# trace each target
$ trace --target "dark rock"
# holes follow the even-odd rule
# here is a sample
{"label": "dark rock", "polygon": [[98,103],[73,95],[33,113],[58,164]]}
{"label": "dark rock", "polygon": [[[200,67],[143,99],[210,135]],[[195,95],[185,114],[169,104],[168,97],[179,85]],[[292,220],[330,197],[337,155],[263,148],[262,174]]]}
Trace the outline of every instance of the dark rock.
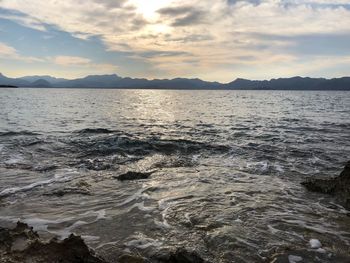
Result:
{"label": "dark rock", "polygon": [[113,131],[108,129],[102,128],[88,128],[78,131],[78,133],[83,134],[108,134],[113,133]]}
{"label": "dark rock", "polygon": [[350,161],[346,164],[344,169],[338,177],[327,179],[312,179],[302,183],[308,190],[321,193],[333,195],[343,204],[345,208],[350,210]]}
{"label": "dark rock", "polygon": [[120,263],[143,263],[150,262],[145,259],[145,258],[133,255],[127,254],[125,254],[119,257],[117,262]]}
{"label": "dark rock", "polygon": [[82,189],[75,187],[67,187],[67,188],[55,190],[51,192],[44,193],[44,195],[49,196],[56,196],[61,197],[67,195],[72,195],[76,194],[83,195],[91,195],[91,192],[87,189]]}
{"label": "dark rock", "polygon": [[44,195],[52,196],[52,195],[56,196],[61,197],[65,195],[71,194],[90,195],[91,195],[91,193],[89,189],[91,186],[89,183],[83,180],[79,180],[73,187],[66,187],[62,189],[55,189],[49,192],[44,193]]}
{"label": "dark rock", "polygon": [[152,260],[155,260],[156,262],[165,263],[209,263],[203,259],[196,251],[190,251],[184,248],[178,248],[174,251],[163,251],[163,253],[159,253],[153,256],[152,255]]}
{"label": "dark rock", "polygon": [[79,180],[73,187],[66,187],[62,189],[55,189],[49,192],[44,193],[44,195],[49,196],[56,196],[61,197],[65,195],[71,194],[90,195],[91,195],[91,193],[89,189],[91,186],[90,184],[83,180]]}
{"label": "dark rock", "polygon": [[315,250],[292,249],[279,254],[277,254],[268,259],[266,262],[281,263],[283,263],[298,262],[293,260],[293,258],[298,257],[302,258],[301,262],[299,263],[308,262],[331,263],[346,263],[350,262],[350,258],[349,255],[336,255],[332,253],[327,252],[323,253],[321,253]]}
{"label": "dark rock", "polygon": [[147,179],[155,172],[137,172],[127,171],[129,172],[113,177],[121,181],[130,180],[136,180]]}
{"label": "dark rock", "polygon": [[103,160],[97,159],[92,159],[94,160],[89,159],[88,160],[84,160],[83,163],[87,169],[97,171],[102,171],[107,170],[112,168],[112,165],[110,163]]}
{"label": "dark rock", "polygon": [[61,241],[57,241],[55,238],[47,243],[43,242],[38,235],[32,228],[25,224],[18,222],[16,228],[10,229],[0,228],[0,262],[15,263],[25,262],[38,263],[50,262],[54,263],[58,262],[63,263],[105,263],[105,261],[96,256],[92,250],[90,250],[81,238],[72,234],[71,236]]}

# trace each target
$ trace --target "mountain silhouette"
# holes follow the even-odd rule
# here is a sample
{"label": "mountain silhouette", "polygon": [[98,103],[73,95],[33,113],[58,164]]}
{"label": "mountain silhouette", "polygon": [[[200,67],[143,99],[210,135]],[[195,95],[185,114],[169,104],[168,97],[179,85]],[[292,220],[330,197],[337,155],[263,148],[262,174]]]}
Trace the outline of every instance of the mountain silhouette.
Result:
{"label": "mountain silhouette", "polygon": [[83,78],[74,79],[70,80],[48,76],[29,76],[18,78],[9,78],[0,73],[0,85],[12,85],[22,87],[30,87],[47,88],[51,87],[56,88],[110,88],[141,89],[203,89],[226,90],[350,90],[350,77],[346,77],[330,79],[302,77],[282,78],[267,80],[251,80],[239,78],[229,83],[209,82],[197,78],[191,79],[186,78],[164,79],[155,79],[151,80],[140,78],[121,77],[115,74],[105,75],[90,75]]}

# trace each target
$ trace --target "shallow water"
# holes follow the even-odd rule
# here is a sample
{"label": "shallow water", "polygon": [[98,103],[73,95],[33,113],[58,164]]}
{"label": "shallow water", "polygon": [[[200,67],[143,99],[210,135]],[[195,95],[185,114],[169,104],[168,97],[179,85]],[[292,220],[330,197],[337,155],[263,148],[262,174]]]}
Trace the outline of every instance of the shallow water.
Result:
{"label": "shallow water", "polygon": [[[291,249],[307,248],[310,239],[319,239],[326,251],[334,253],[347,253],[350,242],[350,218],[347,211],[335,203],[331,197],[307,192],[299,183],[306,178],[337,175],[350,158],[350,92],[252,91],[204,91],[33,89],[1,89],[0,97],[0,225],[8,225],[21,219],[46,236],[57,235],[63,238],[73,232],[83,236],[87,243],[108,259],[125,249],[146,255],[151,255],[164,248],[174,246],[196,249],[204,258],[217,262],[262,262],[276,252]],[[127,171],[155,171],[148,180],[118,182],[115,176]],[[67,190],[65,195],[56,194],[63,190]]]}

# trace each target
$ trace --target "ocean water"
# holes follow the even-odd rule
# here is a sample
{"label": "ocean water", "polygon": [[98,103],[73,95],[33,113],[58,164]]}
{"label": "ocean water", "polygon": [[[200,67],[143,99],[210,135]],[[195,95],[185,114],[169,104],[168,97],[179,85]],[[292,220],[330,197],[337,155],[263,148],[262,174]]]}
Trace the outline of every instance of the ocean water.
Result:
{"label": "ocean water", "polygon": [[[296,249],[307,249],[309,240],[318,239],[328,253],[347,253],[350,242],[350,218],[347,211],[336,203],[332,197],[306,191],[300,184],[304,179],[338,175],[350,157],[350,93],[321,91],[185,91],[139,90],[49,89],[0,89],[0,226],[8,226],[19,220],[26,222],[44,236],[65,238],[71,233],[82,235],[86,242],[105,258],[111,259],[125,250],[148,256],[170,247],[182,247],[195,250],[204,258],[216,262],[262,262],[269,259],[275,253]],[[154,172],[148,180],[120,181],[114,177],[127,171]]]}

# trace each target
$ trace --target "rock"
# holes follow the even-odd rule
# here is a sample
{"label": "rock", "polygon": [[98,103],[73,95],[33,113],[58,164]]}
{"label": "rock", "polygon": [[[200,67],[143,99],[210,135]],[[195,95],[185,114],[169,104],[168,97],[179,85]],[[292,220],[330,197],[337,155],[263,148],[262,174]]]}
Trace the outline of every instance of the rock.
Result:
{"label": "rock", "polygon": [[296,263],[302,261],[303,259],[302,257],[293,255],[289,255],[288,257],[289,263]]}
{"label": "rock", "polygon": [[100,159],[87,159],[82,162],[88,170],[98,171],[102,171],[111,169],[112,167],[112,165],[110,163]]}
{"label": "rock", "polygon": [[53,191],[42,194],[48,196],[53,196],[62,197],[66,195],[72,195],[76,194],[83,195],[91,195],[91,192],[87,189],[75,187],[65,187],[67,188],[54,190]]}
{"label": "rock", "polygon": [[174,251],[163,251],[163,253],[159,253],[155,255],[152,256],[152,260],[155,260],[156,262],[163,263],[209,263],[203,259],[196,251],[190,251],[184,248],[178,248]]}
{"label": "rock", "polygon": [[130,180],[135,180],[148,179],[154,172],[155,171],[149,172],[137,172],[127,171],[129,172],[113,177],[121,181]]}
{"label": "rock", "polygon": [[320,241],[316,239],[311,239],[309,242],[310,247],[313,249],[317,249],[322,247],[322,245]]}
{"label": "rock", "polygon": [[149,262],[146,259],[141,257],[128,254],[125,254],[123,255],[118,258],[118,263],[144,263]]}
{"label": "rock", "polygon": [[286,251],[279,253],[268,258],[265,262],[274,263],[309,263],[313,262],[332,263],[343,263],[350,262],[350,255],[346,254],[321,253],[319,250],[301,249],[293,249],[291,250],[287,249]]}
{"label": "rock", "polygon": [[0,262],[15,263],[26,262],[37,263],[50,262],[71,263],[75,262],[86,263],[105,263],[107,262],[96,256],[92,250],[90,250],[81,238],[72,234],[71,236],[61,241],[57,241],[55,238],[48,242],[43,242],[38,235],[32,228],[25,224],[18,222],[16,227],[13,229],[0,228]]}
{"label": "rock", "polygon": [[346,209],[350,210],[350,161],[346,164],[344,169],[338,177],[327,179],[312,179],[301,183],[308,189],[308,190],[332,195],[336,197],[344,206]]}
{"label": "rock", "polygon": [[44,193],[44,195],[51,196],[55,196],[62,197],[62,196],[70,194],[91,195],[91,193],[89,189],[91,186],[89,183],[83,180],[79,180],[73,187],[66,187],[62,189],[55,189],[52,191]]}

